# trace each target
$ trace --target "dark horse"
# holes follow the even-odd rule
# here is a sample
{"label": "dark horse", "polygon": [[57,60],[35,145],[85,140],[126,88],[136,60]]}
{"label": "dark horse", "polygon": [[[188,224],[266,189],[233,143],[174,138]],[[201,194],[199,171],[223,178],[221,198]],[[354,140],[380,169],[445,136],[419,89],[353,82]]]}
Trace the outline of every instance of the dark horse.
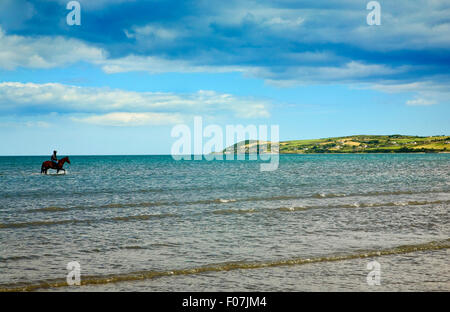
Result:
{"label": "dark horse", "polygon": [[47,174],[47,170],[49,169],[53,169],[57,170],[57,174],[62,170],[65,174],[65,169],[63,169],[63,166],[65,162],[69,163],[70,165],[70,161],[68,157],[63,157],[65,158],[60,159],[57,164],[55,164],[51,161],[44,161],[42,164],[41,169],[41,173],[43,173]]}

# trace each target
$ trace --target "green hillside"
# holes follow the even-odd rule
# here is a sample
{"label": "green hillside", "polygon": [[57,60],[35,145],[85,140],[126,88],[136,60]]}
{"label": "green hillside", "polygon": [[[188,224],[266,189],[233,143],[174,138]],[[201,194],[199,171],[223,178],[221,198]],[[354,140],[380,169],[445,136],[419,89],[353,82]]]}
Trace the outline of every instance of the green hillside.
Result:
{"label": "green hillside", "polygon": [[[427,153],[440,152],[450,152],[450,136],[434,136],[426,137],[399,135],[353,135],[355,136],[338,137],[307,140],[298,140],[284,141],[279,143],[279,150],[280,154],[298,154],[321,153],[417,153],[423,152]],[[255,140],[247,140],[244,142],[238,143],[223,151],[223,153],[229,153],[233,151],[239,154],[259,151],[260,142]],[[268,142],[268,150],[270,153],[270,142]]]}

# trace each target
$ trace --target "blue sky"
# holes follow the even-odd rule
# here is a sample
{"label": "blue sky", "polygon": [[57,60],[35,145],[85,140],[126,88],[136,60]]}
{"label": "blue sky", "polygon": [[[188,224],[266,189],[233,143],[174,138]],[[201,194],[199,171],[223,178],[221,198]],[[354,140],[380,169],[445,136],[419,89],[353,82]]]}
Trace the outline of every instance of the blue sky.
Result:
{"label": "blue sky", "polygon": [[168,154],[175,139],[170,136],[172,126],[182,123],[192,126],[193,116],[203,116],[205,124],[280,125],[280,140],[313,138],[362,134],[395,134],[428,135],[449,134],[450,108],[450,3],[446,1],[381,1],[381,25],[367,26],[367,1],[354,0],[330,1],[165,1],[81,0],[81,25],[69,26],[66,22],[68,0],[1,0],[0,6],[0,155],[45,155],[56,149],[63,155],[98,154]]}

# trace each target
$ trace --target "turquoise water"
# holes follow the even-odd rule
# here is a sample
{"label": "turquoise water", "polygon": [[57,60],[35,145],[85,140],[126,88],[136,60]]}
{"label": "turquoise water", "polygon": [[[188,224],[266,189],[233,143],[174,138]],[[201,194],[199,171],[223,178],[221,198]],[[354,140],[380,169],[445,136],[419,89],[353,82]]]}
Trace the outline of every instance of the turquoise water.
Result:
{"label": "turquoise water", "polygon": [[[66,164],[67,175],[40,175],[40,164],[50,157],[0,157],[0,290],[19,288],[26,290],[145,290],[149,291],[258,290],[450,290],[448,251],[450,244],[449,208],[450,198],[450,154],[355,154],[351,155],[281,155],[278,171],[260,172],[258,161],[174,161],[171,156],[70,156],[71,164]],[[370,288],[366,282],[366,263],[375,258],[381,264],[383,283],[377,288]],[[70,261],[80,262],[82,286],[64,287]]]}

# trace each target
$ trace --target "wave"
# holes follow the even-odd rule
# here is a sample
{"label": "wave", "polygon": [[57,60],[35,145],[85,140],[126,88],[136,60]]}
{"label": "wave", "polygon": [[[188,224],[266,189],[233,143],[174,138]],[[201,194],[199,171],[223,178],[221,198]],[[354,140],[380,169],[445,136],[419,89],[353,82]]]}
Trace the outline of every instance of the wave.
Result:
{"label": "wave", "polygon": [[171,206],[196,205],[203,204],[225,204],[239,202],[247,202],[270,201],[286,200],[305,199],[313,198],[318,199],[325,198],[348,197],[364,197],[377,196],[400,195],[430,194],[437,193],[446,193],[449,191],[428,191],[424,192],[404,191],[393,191],[389,192],[377,192],[355,193],[346,194],[340,193],[315,193],[311,195],[285,195],[266,197],[257,197],[237,198],[225,199],[221,198],[217,199],[210,199],[190,201],[159,201],[151,202],[129,203],[113,203],[101,205],[84,206],[62,207],[53,206],[41,208],[36,208],[25,210],[24,213],[45,212],[56,212],[72,210],[99,209],[106,209],[110,208],[114,209],[121,208],[144,207]]}
{"label": "wave", "polygon": [[[68,195],[77,196],[82,196],[100,194],[123,194],[146,193],[161,193],[168,192],[173,193],[179,191],[202,191],[221,190],[230,185],[220,185],[215,187],[209,186],[192,186],[157,188],[153,188],[137,189],[131,190],[127,188],[120,188],[94,189],[82,191],[73,191],[69,193],[64,192],[62,193],[54,193],[40,190],[32,191],[19,191],[5,192],[0,195],[5,198],[28,197],[64,197]],[[46,177],[40,173],[33,173],[30,175],[33,175]],[[243,185],[240,189],[245,188]],[[63,176],[65,174],[57,174]]]}
{"label": "wave", "polygon": [[47,212],[55,212],[75,210],[81,210],[102,209],[106,209],[110,208],[114,209],[119,208],[145,207],[164,206],[169,205],[169,202],[143,202],[139,203],[112,203],[103,205],[87,206],[77,206],[67,207],[53,206],[41,208],[36,208],[25,210],[24,213]]}
{"label": "wave", "polygon": [[[63,192],[58,193],[42,191],[42,190],[29,191],[17,190],[9,192],[1,192],[1,197],[6,198],[28,197],[37,198],[46,197],[59,198],[69,196],[73,196],[77,197],[88,196],[98,194],[122,194],[145,193],[172,193],[182,191],[221,190],[228,187],[236,187],[236,185],[218,185],[214,187],[210,185],[206,186],[194,186],[172,187],[162,188],[164,187],[135,189],[121,188],[113,188],[91,189],[83,191],[74,191],[69,193]],[[230,200],[239,202],[254,201],[287,200],[307,198],[329,198],[340,197],[363,196],[374,196],[411,194],[446,193],[450,192],[450,189],[444,189],[440,190],[425,190],[413,191],[409,190],[399,191],[379,191],[363,193],[334,193],[318,192],[313,194],[265,197],[255,197],[236,199]],[[193,202],[176,202],[170,201],[150,203],[142,203],[138,204],[134,203],[126,204],[112,204],[102,206],[87,207],[92,209],[105,208],[117,208],[138,206],[177,205],[206,204],[213,203],[229,203],[229,199],[210,199],[212,200]],[[289,189],[307,186],[311,186],[308,184],[282,184]],[[24,212],[45,212],[45,208],[27,210]],[[241,190],[253,190],[253,187],[242,186],[237,187]],[[63,209],[87,209],[79,206],[77,207],[61,207]],[[42,176],[38,172],[37,175]]]}
{"label": "wave", "polygon": [[286,211],[302,211],[312,209],[336,208],[355,208],[384,207],[407,206],[432,205],[439,204],[445,204],[450,203],[450,200],[439,200],[435,201],[403,201],[395,202],[373,203],[360,203],[356,202],[351,204],[340,204],[324,206],[309,206],[289,207],[285,207],[275,208],[275,210]]}
{"label": "wave", "polygon": [[[164,271],[155,271],[151,270],[104,276],[82,276],[81,281],[81,286],[110,284],[111,283],[139,281],[163,277],[192,275],[211,272],[223,272],[235,270],[255,269],[259,269],[275,267],[301,265],[328,262],[333,262],[357,259],[371,258],[383,256],[397,255],[423,251],[434,251],[450,248],[450,238],[442,241],[434,241],[421,244],[409,245],[404,245],[387,249],[375,250],[362,250],[356,253],[346,254],[334,254],[321,257],[281,259],[272,261],[260,262],[230,262],[206,265],[192,268],[168,270]],[[34,283],[8,284],[0,285],[0,292],[32,291],[42,289],[68,287],[66,280],[60,279],[54,279],[32,282]]]}
{"label": "wave", "polygon": [[[324,209],[347,208],[391,207],[400,206],[402,207],[407,206],[434,205],[439,204],[446,204],[450,203],[450,200],[438,200],[434,201],[403,201],[393,202],[371,203],[361,203],[357,202],[350,204],[340,204],[291,207],[267,208],[254,209],[256,208],[244,209],[224,209],[214,210],[196,213],[191,215],[215,214],[217,215],[255,213],[279,211],[284,212],[288,212],[303,211],[313,209]],[[149,214],[125,216],[121,216],[109,218],[95,219],[81,219],[59,220],[46,220],[15,223],[0,223],[0,229],[11,228],[17,228],[39,226],[86,223],[87,224],[100,222],[117,221],[143,221],[153,219],[172,217],[178,217],[182,216],[181,214],[171,213],[163,213],[159,214]],[[52,207],[51,209],[57,210],[60,207]]]}
{"label": "wave", "polygon": [[53,221],[49,220],[42,220],[38,221],[23,222],[17,223],[0,223],[0,229],[11,228],[20,228],[24,227],[41,226],[55,225],[73,223],[86,222],[89,220],[57,220]]}
{"label": "wave", "polygon": [[223,209],[221,210],[215,210],[211,212],[214,214],[240,214],[251,213],[260,212],[260,210],[252,209]]}
{"label": "wave", "polygon": [[236,199],[220,199],[216,200],[217,202],[222,203],[236,202]]}
{"label": "wave", "polygon": [[254,213],[272,211],[290,212],[310,210],[311,209],[322,209],[345,208],[367,208],[372,207],[376,208],[379,207],[412,206],[444,204],[450,203],[450,200],[439,200],[435,201],[403,201],[395,202],[373,203],[360,203],[356,202],[351,204],[338,204],[319,206],[307,206],[285,207],[273,208],[251,209],[229,209],[217,210],[211,212],[217,214],[231,214]]}
{"label": "wave", "polygon": [[58,225],[65,224],[78,224],[83,223],[88,224],[93,223],[113,221],[129,221],[157,219],[161,218],[170,217],[174,217],[178,215],[174,214],[151,214],[149,215],[135,215],[129,216],[108,218],[98,219],[81,219],[59,220],[49,220],[35,221],[15,223],[0,223],[0,229],[13,228],[18,228],[40,226]]}
{"label": "wave", "polygon": [[349,195],[342,193],[316,193],[311,196],[313,198],[331,198],[342,197],[349,196]]}
{"label": "wave", "polygon": [[55,212],[66,211],[67,209],[67,208],[55,206],[51,206],[47,207],[41,208],[27,210],[23,212],[29,213],[32,212]]}
{"label": "wave", "polygon": [[150,249],[154,248],[167,247],[171,248],[173,247],[177,247],[182,244],[180,243],[168,242],[162,242],[158,243],[152,243],[145,245],[127,245],[117,246],[106,248],[103,247],[101,248],[85,249],[80,252],[87,253],[103,253],[107,252],[121,250],[119,249],[126,250],[139,250]]}
{"label": "wave", "polygon": [[166,213],[168,214],[157,214],[143,215],[139,215],[120,217],[116,217],[108,219],[106,220],[119,221],[124,221],[143,220],[148,220],[158,218],[173,217],[178,215],[174,214]]}
{"label": "wave", "polygon": [[130,245],[132,246],[123,246],[119,248],[122,249],[126,249],[126,250],[130,249],[137,250],[142,249],[146,249],[146,247],[144,246],[134,245]]}
{"label": "wave", "polygon": [[24,255],[22,256],[14,256],[4,257],[0,257],[0,262],[10,262],[24,260],[31,260],[36,259],[41,257],[37,255]]}

